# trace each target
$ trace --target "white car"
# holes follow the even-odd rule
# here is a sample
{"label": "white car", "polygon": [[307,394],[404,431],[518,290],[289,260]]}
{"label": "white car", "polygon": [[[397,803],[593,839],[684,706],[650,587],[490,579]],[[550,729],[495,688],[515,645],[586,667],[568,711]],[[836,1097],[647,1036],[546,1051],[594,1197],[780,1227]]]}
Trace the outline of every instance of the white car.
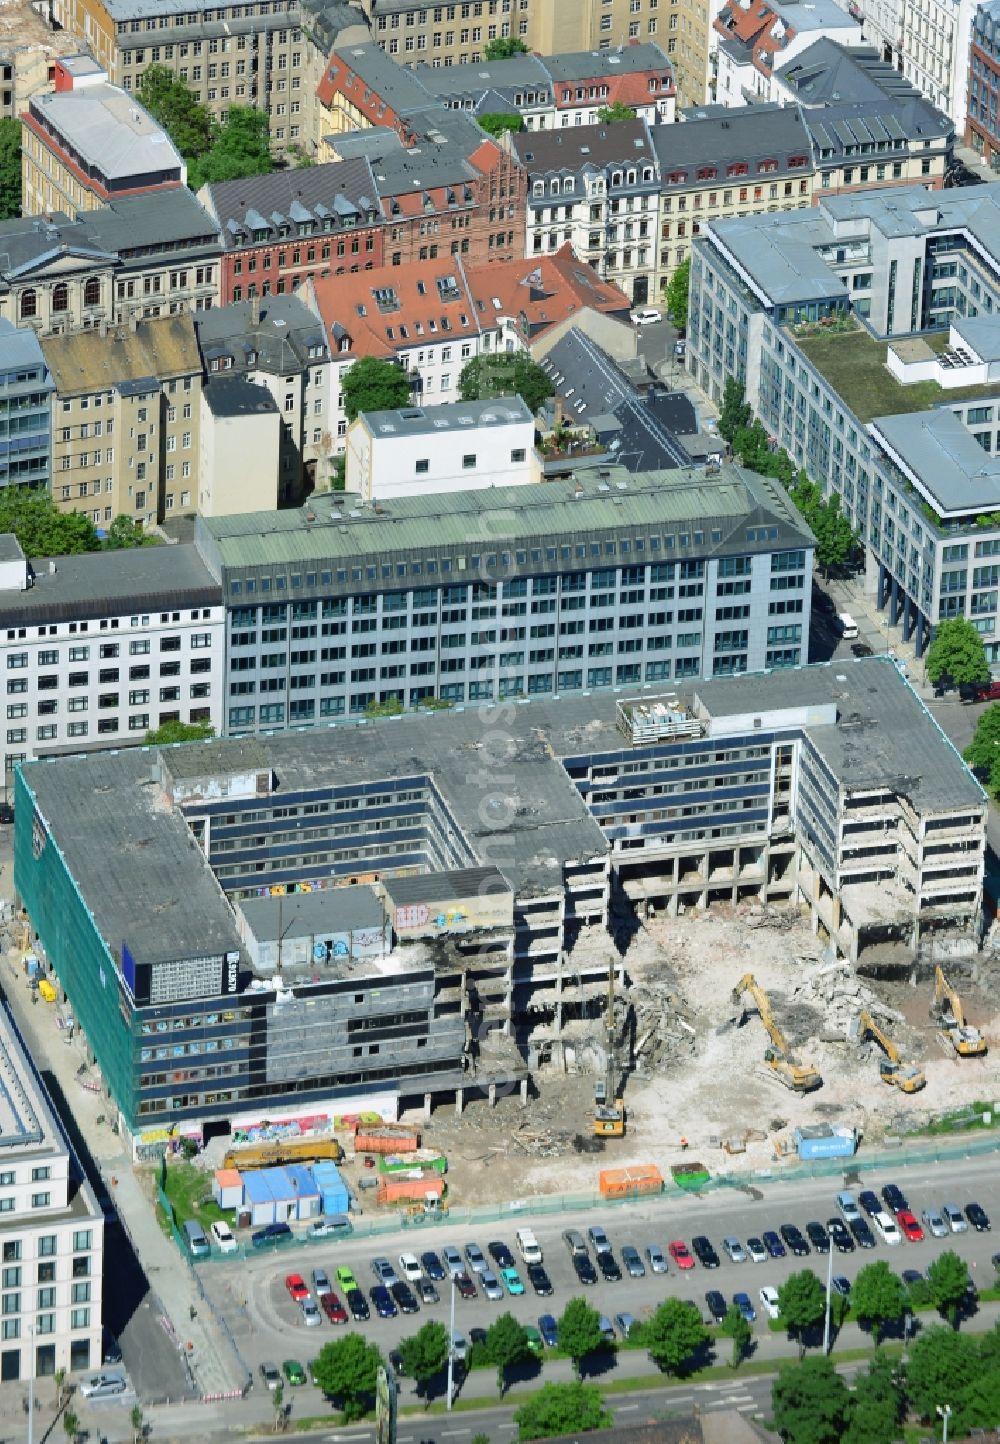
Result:
{"label": "white car", "polygon": [[953,1203],[946,1203],[941,1206],[941,1212],[952,1233],[962,1233],[968,1231],[968,1223],[961,1209]]}
{"label": "white car", "polygon": [[762,1263],[767,1262],[770,1257],[760,1238],[752,1237],[747,1239],[746,1249],[748,1256],[753,1263]]}
{"label": "white car", "polygon": [[630,318],[633,324],[637,326],[653,324],[663,321],[661,312],[653,308],[638,308],[630,313]]}
{"label": "white car", "polygon": [[404,1253],[399,1256],[399,1265],[403,1277],[407,1282],[416,1283],[421,1279],[423,1271],[421,1266],[415,1255],[411,1253]]}
{"label": "white car", "polygon": [[124,1393],[127,1387],[127,1380],[120,1374],[102,1372],[87,1377],[81,1381],[78,1387],[80,1394],[83,1398],[99,1398]]}
{"label": "white car", "polygon": [[779,1318],[778,1290],[772,1286],[763,1286],[758,1293],[761,1305],[770,1318],[775,1319]]}
{"label": "white car", "polygon": [[886,1211],[879,1211],[873,1215],[871,1221],[876,1231],[885,1243],[891,1245],[900,1244],[902,1240],[902,1233],[895,1220]]}
{"label": "white car", "polygon": [[209,1232],[213,1243],[223,1254],[236,1252],[238,1248],[238,1243],[228,1224],[224,1221],[218,1220],[211,1224]]}

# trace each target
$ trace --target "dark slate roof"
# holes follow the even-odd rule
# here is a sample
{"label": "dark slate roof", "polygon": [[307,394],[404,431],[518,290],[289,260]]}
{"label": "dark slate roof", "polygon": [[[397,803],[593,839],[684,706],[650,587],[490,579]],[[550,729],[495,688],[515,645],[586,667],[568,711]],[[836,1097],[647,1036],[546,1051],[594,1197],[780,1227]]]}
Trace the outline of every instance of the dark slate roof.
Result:
{"label": "dark slate roof", "polygon": [[638,119],[610,124],[595,124],[513,134],[511,140],[518,159],[531,176],[560,172],[581,172],[587,169],[604,169],[615,165],[656,160],[647,123]]}
{"label": "dark slate roof", "polygon": [[329,54],[343,31],[355,26],[367,26],[367,18],[360,8],[340,0],[301,0],[302,27],[315,38],[324,54]]}
{"label": "dark slate roof", "polygon": [[[207,248],[215,250],[218,246],[217,226],[212,218],[185,186],[112,201],[86,214],[82,223],[89,231],[98,247],[118,254],[126,259],[141,248],[163,246],[178,241],[203,242]],[[190,252],[192,259],[196,253],[196,246]],[[140,256],[139,260],[148,263],[148,258]]]}
{"label": "dark slate roof", "polygon": [[[504,60],[437,68],[427,64],[416,66],[414,72],[428,92],[448,104],[468,98],[476,102],[490,93],[510,99],[516,93],[530,88],[551,98],[552,82],[547,68],[548,62],[535,55],[521,55]],[[488,112],[489,106],[477,103],[475,108]]]}
{"label": "dark slate roof", "polygon": [[277,413],[278,407],[270,391],[262,384],[253,383],[240,376],[216,376],[208,379],[203,389],[204,399],[213,416],[220,418],[231,418],[272,413]]}
{"label": "dark slate roof", "polygon": [[565,401],[567,419],[590,422],[604,439],[612,459],[632,472],[667,469],[690,465],[692,460],[677,439],[678,434],[697,432],[697,418],[691,403],[682,394],[653,400],[640,395],[607,354],[575,326],[550,349],[540,363]]}
{"label": "dark slate roof", "polygon": [[206,206],[217,219],[225,249],[235,249],[252,241],[252,230],[268,228],[269,242],[277,238],[279,227],[286,222],[293,227],[301,221],[314,220],[322,231],[341,231],[346,217],[353,217],[356,224],[375,223],[383,219],[369,163],[364,157],[325,164],[212,184],[202,188]]}
{"label": "dark slate roof", "polygon": [[[720,115],[702,118],[697,115],[681,124],[655,126],[650,129],[654,150],[659,160],[663,189],[686,188],[697,183],[697,170],[703,166],[722,170],[730,163],[747,162],[750,176],[756,176],[758,163],[774,161],[778,169],[768,175],[806,174],[811,168],[811,145],[806,125],[797,106],[760,105],[733,108]],[[684,179],[669,185],[667,177],[672,173],[683,173]],[[806,166],[790,167],[789,159],[806,159]]]}
{"label": "dark slate roof", "polygon": [[[216,357],[232,357],[235,371],[254,369],[279,374],[297,374],[308,363],[310,347],[322,346],[327,355],[322,323],[297,295],[269,296],[256,303],[251,301],[235,302],[195,314],[195,328],[202,355],[207,365]],[[249,358],[252,354],[257,355],[252,367]]]}
{"label": "dark slate roof", "polygon": [[33,561],[34,583],[28,591],[0,591],[0,625],[7,627],[78,619],[97,619],[135,612],[163,610],[172,607],[221,606],[222,590],[192,544],[60,556],[52,561],[41,559]]}

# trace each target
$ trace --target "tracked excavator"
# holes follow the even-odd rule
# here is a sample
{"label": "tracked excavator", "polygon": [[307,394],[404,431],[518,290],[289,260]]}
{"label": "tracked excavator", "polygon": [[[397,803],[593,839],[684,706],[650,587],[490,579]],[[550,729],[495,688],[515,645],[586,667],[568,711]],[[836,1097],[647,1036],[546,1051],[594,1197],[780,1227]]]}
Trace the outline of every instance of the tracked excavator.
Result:
{"label": "tracked excavator", "polygon": [[622,1137],[625,1133],[625,1109],[619,1086],[619,1072],[617,1058],[615,1017],[614,958],[609,964],[605,1043],[606,1062],[605,1077],[596,1081],[593,1131],[595,1135],[603,1137]]}
{"label": "tracked excavator", "polygon": [[951,1045],[960,1057],[983,1057],[988,1051],[986,1042],[979,1030],[966,1022],[961,998],[949,983],[940,966],[935,968],[935,990],[930,1015],[937,1020],[940,1035]]}
{"label": "tracked excavator", "polygon": [[915,1093],[925,1086],[926,1080],[922,1070],[903,1062],[898,1048],[865,1010],[851,1023],[848,1033],[848,1040],[860,1046],[869,1035],[879,1044],[886,1056],[879,1064],[879,1070],[882,1081],[898,1088],[905,1094]]}
{"label": "tracked excavator", "polygon": [[790,1054],[787,1043],[774,1018],[768,997],[752,975],[748,973],[740,981],[732,993],[732,1003],[739,1006],[745,992],[749,993],[770,1039],[770,1044],[765,1050],[764,1059],[780,1081],[791,1090],[798,1092],[810,1092],[822,1086],[822,1077],[813,1065],[802,1063]]}

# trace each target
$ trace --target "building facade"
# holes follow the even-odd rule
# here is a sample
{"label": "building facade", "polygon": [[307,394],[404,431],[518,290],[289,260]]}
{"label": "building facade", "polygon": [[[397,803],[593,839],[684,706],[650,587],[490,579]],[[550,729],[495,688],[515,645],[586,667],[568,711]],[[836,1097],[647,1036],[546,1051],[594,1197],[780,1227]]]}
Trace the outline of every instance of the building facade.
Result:
{"label": "building facade", "polygon": [[51,401],[53,385],[40,344],[32,331],[15,327],[10,320],[0,317],[0,471],[0,486],[28,486],[46,490],[51,483],[52,431]]}
{"label": "building facade", "polygon": [[0,1233],[4,1272],[5,1323],[0,1351],[0,1382],[9,1384],[53,1376],[57,1370],[78,1371],[100,1366],[102,1359],[102,1284],[105,1219],[7,1004],[0,1010],[0,1075],[3,1079],[0,1132],[3,1220]]}
{"label": "building facade", "polygon": [[931,103],[946,114],[961,133],[967,120],[970,53],[974,16],[978,7],[976,0],[902,0],[902,34],[905,40],[902,50],[903,74]]}
{"label": "building facade", "polygon": [[186,165],[167,135],[135,98],[107,82],[107,75],[88,55],[55,62],[55,90],[32,97],[22,117],[22,215],[40,215],[61,210],[72,216],[117,197],[181,187],[186,183]]}
{"label": "building facade", "polygon": [[5,787],[10,791],[16,764],[28,758],[141,742],[146,732],[170,720],[219,722],[225,655],[220,592],[191,545],[59,557],[52,561],[27,562],[12,537],[5,542],[0,577],[0,645],[6,697],[3,761]]}
{"label": "building facade", "polygon": [[1000,659],[997,556],[1000,552],[1000,475],[988,450],[993,444],[992,418],[1000,404],[1000,331],[999,185],[931,194],[918,187],[821,200],[817,211],[710,223],[694,243],[686,365],[701,386],[718,402],[727,377],[737,378],[769,434],[827,493],[835,493],[865,546],[866,588],[921,655],[937,621],[964,614],[980,630],[990,660]]}
{"label": "building facade", "polygon": [[1000,133],[997,98],[1000,87],[1000,5],[993,1],[976,7],[973,19],[973,32],[971,40],[967,111],[964,132],[966,143],[972,146],[994,170],[1000,169]]}
{"label": "building facade", "polygon": [[62,512],[82,511],[104,530],[120,515],[146,529],[168,516],[192,513],[197,509],[200,405],[202,370],[193,317],[188,312],[147,321],[134,320],[116,332],[102,328],[49,337],[41,344],[54,386],[51,498]]}
{"label": "building facade", "polygon": [[740,106],[748,102],[777,99],[773,89],[773,72],[818,39],[826,38],[844,46],[864,44],[862,26],[847,7],[839,7],[834,0],[818,0],[807,7],[781,0],[725,0],[713,21],[710,98],[725,106]]}

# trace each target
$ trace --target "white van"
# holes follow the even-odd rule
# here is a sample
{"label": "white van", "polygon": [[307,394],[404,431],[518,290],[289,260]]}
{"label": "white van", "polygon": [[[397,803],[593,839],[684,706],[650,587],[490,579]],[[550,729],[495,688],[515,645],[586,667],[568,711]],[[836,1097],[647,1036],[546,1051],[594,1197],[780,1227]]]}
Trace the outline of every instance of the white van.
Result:
{"label": "white van", "polygon": [[516,1240],[519,1251],[524,1262],[528,1264],[540,1264],[544,1261],[542,1251],[533,1232],[529,1229],[521,1229],[516,1232]]}
{"label": "white van", "polygon": [[872,1222],[877,1232],[886,1244],[893,1245],[901,1243],[902,1239],[902,1234],[895,1220],[885,1211],[879,1211],[872,1216]]}
{"label": "white van", "polygon": [[859,638],[859,630],[858,625],[851,615],[845,612],[838,615],[837,619],[839,624],[842,637],[846,640],[853,640]]}

